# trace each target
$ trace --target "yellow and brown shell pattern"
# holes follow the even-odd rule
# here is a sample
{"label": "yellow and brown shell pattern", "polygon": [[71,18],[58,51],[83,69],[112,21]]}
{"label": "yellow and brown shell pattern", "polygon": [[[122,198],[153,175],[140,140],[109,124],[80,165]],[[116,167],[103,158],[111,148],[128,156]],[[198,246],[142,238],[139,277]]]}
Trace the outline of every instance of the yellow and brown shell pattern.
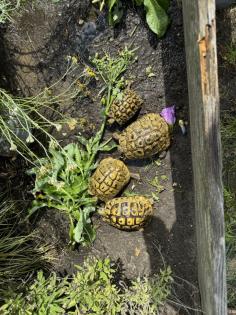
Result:
{"label": "yellow and brown shell pattern", "polygon": [[117,228],[123,230],[130,231],[134,230],[138,230],[151,220],[153,214],[153,210],[152,201],[147,198],[143,196],[137,196],[121,197],[110,200],[106,202],[104,209],[102,209],[98,212],[102,215],[104,221]]}
{"label": "yellow and brown shell pattern", "polygon": [[103,159],[99,164],[96,170],[90,179],[89,186],[89,192],[93,195],[97,196],[100,200],[105,201],[110,199],[116,196],[121,190],[130,180],[130,174],[129,170],[125,164],[120,160],[109,157]]}
{"label": "yellow and brown shell pattern", "polygon": [[154,155],[163,151],[167,150],[170,145],[171,137],[168,124],[159,114],[154,113],[150,113],[143,116],[128,126],[124,131],[119,134],[114,133],[113,137],[119,141],[118,150],[123,153],[126,158],[131,159],[141,159],[150,157]]}
{"label": "yellow and brown shell pattern", "polygon": [[115,122],[116,122],[120,125],[123,125],[133,117],[138,110],[142,105],[143,101],[135,91],[130,89],[126,89],[125,91],[124,89],[123,95],[121,100],[116,99],[112,102],[108,115],[109,116],[108,123],[111,124]]}

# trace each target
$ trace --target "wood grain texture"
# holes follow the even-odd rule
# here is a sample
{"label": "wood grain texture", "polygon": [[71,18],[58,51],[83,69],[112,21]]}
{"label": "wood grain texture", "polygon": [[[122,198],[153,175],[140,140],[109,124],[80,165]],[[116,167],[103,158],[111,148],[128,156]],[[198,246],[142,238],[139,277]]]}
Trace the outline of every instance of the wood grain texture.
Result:
{"label": "wood grain texture", "polygon": [[192,160],[193,164],[195,199],[196,227],[198,254],[198,269],[202,308],[206,315],[227,315],[225,255],[224,226],[223,192],[222,183],[222,166],[220,132],[219,117],[219,102],[216,45],[215,0],[183,0],[183,8],[186,56],[187,63],[188,85],[191,132]]}

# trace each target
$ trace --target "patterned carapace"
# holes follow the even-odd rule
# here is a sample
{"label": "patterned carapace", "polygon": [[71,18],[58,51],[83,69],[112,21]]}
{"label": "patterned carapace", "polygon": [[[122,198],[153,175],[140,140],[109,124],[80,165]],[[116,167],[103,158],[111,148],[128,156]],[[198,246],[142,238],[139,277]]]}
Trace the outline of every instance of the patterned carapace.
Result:
{"label": "patterned carapace", "polygon": [[102,215],[104,221],[115,227],[120,229],[129,231],[133,230],[137,230],[143,227],[147,223],[149,222],[153,214],[153,210],[152,203],[149,199],[143,196],[137,196],[121,197],[110,200],[106,202],[104,209],[102,209],[98,212]]}
{"label": "patterned carapace", "polygon": [[108,123],[112,124],[112,123],[116,122],[120,125],[122,125],[129,121],[135,114],[141,106],[143,102],[142,100],[134,90],[129,89],[125,89],[123,92],[122,98],[121,100],[115,99],[112,103],[109,112],[108,117],[109,115]]}
{"label": "patterned carapace", "polygon": [[171,135],[170,137],[169,127],[166,121],[158,114],[154,113],[150,113],[143,116],[128,126],[124,131],[119,134],[114,133],[113,137],[119,141],[119,145],[118,150],[123,153],[126,158],[131,159],[141,159],[149,157],[166,150],[170,145]]}
{"label": "patterned carapace", "polygon": [[110,199],[116,196],[125,185],[129,182],[130,178],[130,173],[126,165],[120,160],[109,157],[102,160],[99,164],[96,170],[92,176],[90,180],[89,186],[89,190],[91,194],[97,196],[101,200],[105,201]]}

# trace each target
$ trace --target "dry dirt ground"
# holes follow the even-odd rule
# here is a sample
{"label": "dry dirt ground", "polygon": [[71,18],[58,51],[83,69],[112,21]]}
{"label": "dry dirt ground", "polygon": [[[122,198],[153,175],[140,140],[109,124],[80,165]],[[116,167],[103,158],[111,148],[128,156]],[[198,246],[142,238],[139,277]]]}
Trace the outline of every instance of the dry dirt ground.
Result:
{"label": "dry dirt ground", "polygon": [[[92,57],[96,52],[107,51],[114,54],[128,44],[138,48],[136,52],[137,60],[126,74],[127,78],[134,78],[133,88],[143,97],[144,104],[139,115],[150,112],[159,112],[163,107],[176,104],[177,118],[188,122],[188,102],[182,16],[181,6],[174,0],[169,11],[171,23],[166,35],[163,39],[159,40],[149,30],[144,20],[143,12],[128,5],[121,24],[115,29],[107,25],[105,17],[91,7],[90,1],[70,1],[62,0],[56,4],[46,0],[26,4],[22,11],[15,16],[13,23],[1,31],[0,64],[2,73],[1,86],[10,89],[14,94],[33,95],[54,82],[64,73],[67,65],[67,56],[77,55],[86,64],[88,52]],[[177,125],[173,134],[173,143],[166,157],[159,163],[155,163],[156,159],[139,162],[127,162],[132,172],[140,173],[141,181],[132,180],[128,188],[140,194],[150,194],[156,190],[149,182],[157,175],[164,188],[159,201],[155,203],[155,214],[151,223],[144,231],[130,232],[120,231],[104,223],[95,215],[93,219],[97,229],[97,238],[90,248],[79,248],[73,251],[68,248],[68,223],[65,217],[53,210],[42,210],[37,217],[36,227],[46,242],[54,243],[57,249],[58,261],[54,268],[61,274],[70,274],[74,269],[74,265],[80,263],[89,255],[104,256],[109,255],[114,261],[118,261],[125,275],[129,278],[157,272],[164,261],[172,268],[177,284],[175,290],[178,297],[184,304],[194,307],[197,293],[197,273],[194,213],[194,202],[192,182],[191,152],[189,131],[184,137]],[[86,97],[77,99],[73,104],[65,104],[65,110],[75,117],[86,119],[87,123],[84,127],[78,126],[76,131],[63,139],[65,143],[74,140],[77,132],[82,131],[87,136],[91,136],[99,126],[99,116],[100,106],[98,101]],[[88,43],[87,52],[81,41],[83,26],[90,21],[95,21],[97,26],[97,37]],[[148,78],[145,71],[150,65],[155,76]],[[92,95],[96,95],[100,87],[98,83],[91,87]],[[61,84],[60,88],[66,87],[72,78],[68,77]],[[107,138],[112,130],[108,130],[105,136]],[[118,153],[114,151],[113,156],[119,157]]]}

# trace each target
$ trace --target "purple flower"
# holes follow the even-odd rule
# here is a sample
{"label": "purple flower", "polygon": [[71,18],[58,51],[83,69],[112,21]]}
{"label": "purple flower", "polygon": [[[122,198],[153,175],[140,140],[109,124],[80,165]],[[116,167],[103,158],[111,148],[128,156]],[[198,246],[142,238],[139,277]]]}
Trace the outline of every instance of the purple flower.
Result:
{"label": "purple flower", "polygon": [[175,110],[175,105],[168,107],[166,107],[162,110],[160,114],[165,120],[169,125],[174,125],[175,121],[176,121]]}

